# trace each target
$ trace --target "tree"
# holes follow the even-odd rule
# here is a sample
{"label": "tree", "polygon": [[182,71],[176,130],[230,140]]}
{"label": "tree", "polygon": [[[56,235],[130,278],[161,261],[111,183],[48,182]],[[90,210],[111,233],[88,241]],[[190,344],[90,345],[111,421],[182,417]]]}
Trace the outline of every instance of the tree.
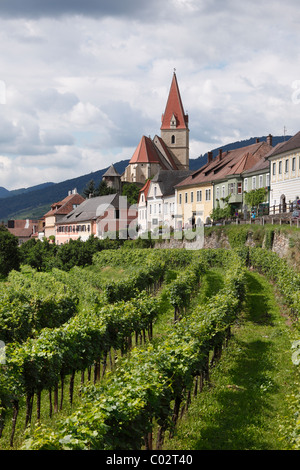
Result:
{"label": "tree", "polygon": [[124,184],[122,192],[122,196],[126,196],[128,204],[131,205],[137,204],[139,195],[139,188],[136,184],[132,183],[128,184]]}
{"label": "tree", "polygon": [[229,200],[231,196],[231,194],[230,193],[227,197],[220,199],[224,202],[224,207],[222,209],[220,206],[219,200],[217,200],[217,207],[212,210],[210,214],[210,216],[214,221],[224,219],[228,219],[232,214],[232,208],[229,204]]}
{"label": "tree", "polygon": [[85,198],[101,196],[112,194],[116,194],[116,190],[108,186],[106,182],[102,180],[96,188],[96,186],[94,180],[91,180],[84,189],[83,191],[83,195]]}
{"label": "tree", "polygon": [[14,269],[18,271],[20,264],[20,258],[19,253],[18,238],[13,235],[9,231],[3,224],[0,228],[0,276],[7,276],[10,271]]}
{"label": "tree", "polygon": [[83,195],[85,198],[94,197],[95,197],[96,193],[96,189],[94,179],[90,180],[86,186],[83,191]]}
{"label": "tree", "polygon": [[106,182],[102,180],[99,184],[96,190],[96,195],[98,196],[102,196],[111,194],[115,194],[116,192],[116,190],[108,186]]}
{"label": "tree", "polygon": [[251,207],[257,207],[259,204],[264,202],[265,201],[266,193],[267,192],[265,188],[259,188],[246,193],[245,194],[245,203]]}
{"label": "tree", "polygon": [[21,245],[20,249],[20,260],[22,264],[27,264],[39,271],[43,271],[47,270],[51,268],[54,262],[56,253],[58,248],[55,244],[51,243],[46,239],[42,240],[31,239]]}

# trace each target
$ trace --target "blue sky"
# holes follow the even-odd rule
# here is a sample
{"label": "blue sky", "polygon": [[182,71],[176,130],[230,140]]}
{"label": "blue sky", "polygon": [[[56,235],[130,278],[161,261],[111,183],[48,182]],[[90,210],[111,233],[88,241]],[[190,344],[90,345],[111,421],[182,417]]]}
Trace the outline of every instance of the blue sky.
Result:
{"label": "blue sky", "polygon": [[175,67],[184,106],[189,115],[190,133],[190,157],[195,158],[216,147],[235,141],[268,134],[282,135],[285,127],[291,136],[300,130],[300,57],[299,6],[295,0],[264,2],[253,0],[242,2],[235,0],[147,0],[88,0],[84,2],[72,0],[11,0],[0,4],[0,185],[10,189],[30,186],[48,181],[58,182],[107,167],[111,163],[131,157],[142,136],[160,134],[161,116],[164,110]]}

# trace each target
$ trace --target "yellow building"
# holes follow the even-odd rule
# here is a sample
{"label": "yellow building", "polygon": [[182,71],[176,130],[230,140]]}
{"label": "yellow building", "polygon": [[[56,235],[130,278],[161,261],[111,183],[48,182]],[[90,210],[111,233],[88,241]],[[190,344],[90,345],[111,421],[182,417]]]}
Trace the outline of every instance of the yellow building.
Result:
{"label": "yellow building", "polygon": [[185,181],[176,186],[176,202],[177,214],[176,216],[178,223],[176,224],[177,228],[191,228],[196,225],[198,226],[204,223],[208,223],[210,219],[210,215],[213,208],[213,187],[211,183],[205,183],[201,184],[191,181],[193,177],[188,177]]}

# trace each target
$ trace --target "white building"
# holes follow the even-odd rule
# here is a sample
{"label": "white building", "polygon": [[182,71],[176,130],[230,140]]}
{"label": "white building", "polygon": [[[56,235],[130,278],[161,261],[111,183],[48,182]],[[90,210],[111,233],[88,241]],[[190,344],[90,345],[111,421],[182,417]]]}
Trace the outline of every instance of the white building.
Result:
{"label": "white building", "polygon": [[175,228],[176,205],[175,190],[176,185],[192,173],[190,170],[160,170],[153,178],[152,180],[148,180],[140,191],[138,207],[138,217],[139,233],[143,233],[150,231],[155,234],[162,228],[165,232]]}
{"label": "white building", "polygon": [[270,162],[270,211],[272,211],[274,206],[278,208],[280,204],[282,213],[289,209],[289,205],[300,197],[300,131],[298,133],[285,142],[279,144],[267,155]]}

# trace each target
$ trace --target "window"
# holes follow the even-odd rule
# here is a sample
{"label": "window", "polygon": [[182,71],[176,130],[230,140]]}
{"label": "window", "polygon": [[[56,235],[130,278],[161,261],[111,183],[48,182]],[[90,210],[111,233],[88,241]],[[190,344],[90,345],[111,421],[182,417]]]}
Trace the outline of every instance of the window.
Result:
{"label": "window", "polygon": [[179,197],[179,204],[182,204],[182,195],[180,192]]}
{"label": "window", "polygon": [[157,193],[157,188],[155,185],[154,190],[154,197],[156,197]]}
{"label": "window", "polygon": [[171,143],[174,144],[175,144],[175,135],[172,135],[171,139]]}
{"label": "window", "polygon": [[248,189],[248,180],[246,177],[244,180],[244,191],[246,191],[247,193]]}
{"label": "window", "polygon": [[193,203],[193,190],[191,193],[191,197],[190,195],[191,199],[191,203]]}
{"label": "window", "polygon": [[276,163],[273,163],[272,172],[273,175],[276,175]]}
{"label": "window", "polygon": [[229,192],[229,194],[234,194],[235,192],[235,184],[233,183],[229,183],[229,188],[228,186]]}
{"label": "window", "polygon": [[269,187],[270,185],[270,175],[268,172],[266,175],[266,186]]}
{"label": "window", "polygon": [[294,156],[292,159],[292,171],[295,172],[296,166],[296,159]]}
{"label": "window", "polygon": [[152,213],[152,206],[150,203],[149,208],[149,212],[151,216]]}
{"label": "window", "polygon": [[279,161],[279,165],[278,172],[280,176],[282,173],[282,161]]}
{"label": "window", "polygon": [[219,186],[217,187],[216,188],[216,198],[219,199],[220,197],[220,190]]}
{"label": "window", "polygon": [[263,175],[259,175],[259,188],[262,188],[263,186]]}
{"label": "window", "polygon": [[287,158],[285,161],[285,173],[288,173],[289,169],[289,161]]}
{"label": "window", "polygon": [[225,198],[225,185],[223,185],[222,188],[222,197]]}
{"label": "window", "polygon": [[199,190],[197,192],[197,202],[201,202],[202,200],[202,192],[203,191]]}
{"label": "window", "polygon": [[206,201],[210,201],[211,199],[211,191],[212,190],[208,189],[205,191],[206,197]]}
{"label": "window", "polygon": [[252,179],[252,190],[255,190],[256,188],[256,176],[253,176]]}
{"label": "window", "polygon": [[159,204],[159,213],[161,213],[161,204]]}
{"label": "window", "polygon": [[237,185],[237,192],[238,194],[242,194],[242,182],[238,182]]}

